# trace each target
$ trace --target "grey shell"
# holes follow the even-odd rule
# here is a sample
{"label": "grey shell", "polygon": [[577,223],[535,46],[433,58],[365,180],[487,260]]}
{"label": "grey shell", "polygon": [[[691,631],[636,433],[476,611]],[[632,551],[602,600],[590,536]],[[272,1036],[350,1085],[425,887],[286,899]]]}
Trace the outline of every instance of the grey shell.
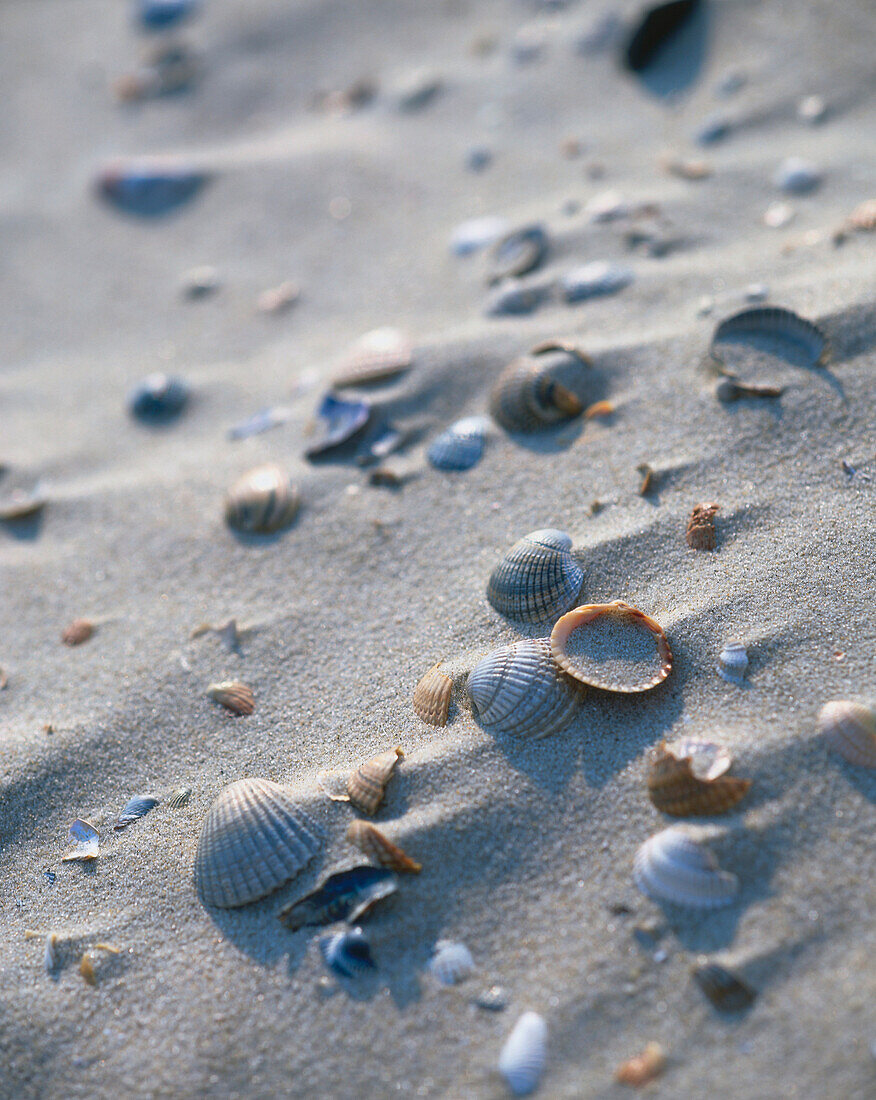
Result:
{"label": "grey shell", "polygon": [[547,1026],[542,1016],[528,1010],[519,1018],[503,1046],[498,1063],[498,1068],[510,1090],[516,1096],[527,1096],[536,1089],[543,1074],[546,1062]]}
{"label": "grey shell", "polygon": [[159,803],[159,799],[148,796],[136,796],[127,803],[120,813],[117,821],[114,826],[114,830],[118,831],[122,830],[135,821],[144,816]]}
{"label": "grey shell", "polygon": [[739,885],[736,876],[720,869],[712,852],[693,837],[684,826],[672,826],[649,838],[639,849],[635,857],[633,875],[637,887],[647,896],[655,900],[693,908],[711,909],[730,904],[738,893]]}
{"label": "grey shell", "polygon": [[629,268],[608,262],[593,261],[568,271],[560,280],[560,287],[563,298],[568,303],[573,303],[594,297],[613,294],[623,289],[633,281],[634,275]]}
{"label": "grey shell", "polygon": [[487,588],[487,597],[491,605],[500,613],[510,618],[532,623],[541,623],[554,619],[575,605],[584,579],[583,571],[571,555],[572,541],[566,533],[553,529],[542,529],[524,536],[509,550],[492,572]]}
{"label": "grey shell", "polygon": [[583,404],[572,388],[577,390],[585,379],[589,364],[584,358],[569,351],[556,350],[544,355],[531,355],[517,359],[502,371],[492,389],[490,399],[490,413],[499,425],[509,432],[531,432],[572,419],[583,411]]}
{"label": "grey shell", "polygon": [[441,940],[436,943],[434,951],[428,965],[430,973],[443,985],[447,986],[459,984],[472,974],[475,969],[473,958],[468,948],[463,943]]}
{"label": "grey shell", "polygon": [[541,225],[535,224],[512,231],[495,244],[489,257],[488,269],[488,281],[495,284],[506,278],[523,276],[539,267],[547,254],[549,246],[549,239],[546,231]]}
{"label": "grey shell", "polygon": [[722,359],[719,346],[723,342],[746,343],[753,337],[766,337],[778,343],[787,344],[804,352],[811,367],[822,366],[830,359],[830,347],[827,337],[815,324],[786,308],[769,306],[754,306],[740,311],[724,319],[715,329],[710,349],[710,355],[720,363]]}
{"label": "grey shell", "polygon": [[718,658],[716,669],[719,676],[727,682],[740,686],[744,680],[748,664],[747,650],[743,643],[731,640],[724,644]]}
{"label": "grey shell", "polygon": [[225,519],[229,526],[243,534],[271,534],[289,526],[295,518],[300,506],[300,497],[297,489],[279,466],[269,463],[249,471],[234,483],[227,494],[225,504]]}
{"label": "grey shell", "polygon": [[319,939],[319,948],[326,965],[340,975],[353,978],[376,968],[371,954],[370,944],[363,930],[359,926],[339,932],[329,934]]}
{"label": "grey shell", "polygon": [[220,792],[210,807],[201,831],[194,866],[195,885],[203,903],[221,908],[236,908],[266,896],[285,884],[307,865],[322,845],[318,829],[283,787],[266,779],[248,778],[233,783]]}
{"label": "grey shell", "polygon": [[486,437],[486,426],[484,418],[476,416],[458,420],[436,437],[428,449],[427,454],[428,460],[433,467],[446,471],[463,471],[472,467],[482,458]]}

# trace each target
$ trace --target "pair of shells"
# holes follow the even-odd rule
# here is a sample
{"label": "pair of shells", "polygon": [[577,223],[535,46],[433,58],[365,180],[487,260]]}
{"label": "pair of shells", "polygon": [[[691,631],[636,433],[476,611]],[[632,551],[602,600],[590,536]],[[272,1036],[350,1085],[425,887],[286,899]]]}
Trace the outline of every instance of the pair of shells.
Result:
{"label": "pair of shells", "polygon": [[725,775],[731,764],[730,755],[712,743],[690,740],[671,746],[662,741],[650,754],[647,773],[647,787],[650,800],[657,809],[674,816],[710,815],[726,812],[743,798],[751,786],[751,780]]}
{"label": "pair of shells", "polygon": [[572,540],[566,533],[555,529],[540,529],[525,536],[512,546],[492,572],[487,587],[487,600],[501,614],[513,619],[531,623],[540,623],[552,620],[575,605],[585,577],[582,570],[571,554]]}
{"label": "pair of shells", "polygon": [[544,1072],[547,1053],[547,1025],[543,1017],[533,1011],[526,1011],[518,1020],[507,1039],[500,1053],[498,1068],[508,1087],[515,1096],[527,1096],[536,1090]]}
{"label": "pair of shells", "polygon": [[649,838],[639,849],[635,857],[633,875],[637,887],[647,896],[654,900],[691,908],[712,909],[731,904],[738,892],[739,884],[735,875],[721,870],[713,853],[683,826],[673,826]]}
{"label": "pair of shells", "polygon": [[294,520],[300,507],[300,494],[283,470],[277,464],[269,463],[250,470],[232,485],[225,499],[225,519],[229,526],[240,533],[264,535],[275,533],[289,526]]}
{"label": "pair of shells", "polygon": [[702,503],[694,507],[688,522],[686,532],[686,542],[691,549],[710,551],[715,549],[717,544],[715,521],[715,516],[720,507],[717,503]]}
{"label": "pair of shells", "polygon": [[850,763],[863,767],[876,768],[876,708],[848,700],[836,700],[825,704],[819,715],[819,729],[828,745]]}
{"label": "pair of shells", "polygon": [[533,348],[529,355],[514,361],[501,373],[490,395],[490,412],[498,424],[509,432],[534,432],[571,419],[582,413],[584,406],[577,393],[586,385],[590,359],[571,345],[549,342]]}

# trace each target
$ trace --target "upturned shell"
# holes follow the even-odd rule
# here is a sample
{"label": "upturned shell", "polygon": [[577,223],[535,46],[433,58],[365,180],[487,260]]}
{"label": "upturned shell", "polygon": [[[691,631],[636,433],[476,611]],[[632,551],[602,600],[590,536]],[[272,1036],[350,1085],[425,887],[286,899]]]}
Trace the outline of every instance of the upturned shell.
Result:
{"label": "upturned shell", "polygon": [[224,788],[212,803],[201,830],[194,865],[195,886],[204,904],[223,908],[236,908],[267,896],[298,874],[311,861],[321,844],[317,828],[283,787],[266,779],[246,778],[235,782]]}
{"label": "upturned shell", "polygon": [[581,352],[553,344],[548,344],[536,349],[528,356],[517,359],[502,371],[493,387],[490,398],[490,412],[498,424],[509,432],[534,432],[578,416],[583,410],[582,401],[570,387],[581,388],[590,364],[589,359]]}
{"label": "upturned shell", "polygon": [[130,824],[144,816],[158,804],[159,800],[149,796],[136,796],[127,803],[120,813],[118,819],[112,828],[117,831],[123,830]]}
{"label": "upturned shell", "polygon": [[375,826],[369,822],[356,820],[349,825],[345,838],[377,865],[401,873],[420,873],[422,866],[411,858],[400,848],[394,844]]}
{"label": "upturned shell", "polygon": [[278,465],[270,463],[251,469],[232,485],[225,499],[225,519],[229,526],[239,532],[247,534],[271,534],[289,526],[295,518],[300,506],[300,497],[297,489]]}
{"label": "upturned shell", "polygon": [[489,256],[488,271],[488,283],[496,283],[506,278],[524,275],[539,267],[546,256],[549,246],[549,238],[543,227],[535,224],[512,231],[495,244]]}
{"label": "upturned shell", "polygon": [[207,693],[210,698],[238,716],[251,714],[254,709],[254,697],[250,688],[245,684],[234,681],[224,681],[209,686]]}
{"label": "upturned shell", "polygon": [[666,679],[672,668],[672,652],[660,623],[620,599],[608,604],[583,605],[562,616],[554,626],[549,640],[552,658],[564,672],[582,684],[613,692],[636,693],[651,689]]}
{"label": "upturned shell", "polygon": [[715,515],[720,506],[716,503],[702,503],[694,507],[688,522],[686,530],[686,542],[691,549],[710,551],[715,549],[717,544],[715,521]]}
{"label": "upturned shell", "polygon": [[749,663],[746,648],[742,642],[731,640],[724,644],[718,658],[716,669],[720,677],[730,683],[737,685],[742,684]]}
{"label": "upturned shell", "polygon": [[353,978],[376,968],[371,953],[370,944],[365,934],[360,927],[349,929],[322,937],[319,941],[320,951],[327,966],[340,975]]}
{"label": "upturned shell", "polygon": [[711,779],[705,779],[694,774],[690,757],[678,754],[679,750],[662,742],[650,754],[647,772],[647,787],[650,800],[659,811],[676,816],[709,815],[722,813],[729,809],[744,797],[751,785],[751,780],[724,775]]}
{"label": "upturned shell", "polygon": [[207,183],[209,176],[205,171],[170,160],[163,161],[156,158],[144,158],[140,160],[115,162],[100,170],[96,180],[96,188],[100,197],[124,213],[146,218],[160,217],[190,201]]}
{"label": "upturned shell", "polygon": [[540,529],[525,536],[516,543],[501,560],[492,573],[487,586],[487,597],[491,605],[500,613],[510,618],[532,623],[540,623],[552,620],[575,604],[583,582],[583,571],[571,555],[572,539],[564,532],[553,529]]}
{"label": "upturned shell", "polygon": [[402,749],[397,747],[380,754],[360,765],[351,775],[347,784],[347,792],[351,803],[357,810],[368,815],[374,815],[383,800],[386,786],[393,773],[399,759],[405,757]]}
{"label": "upturned shell", "polygon": [[292,931],[308,926],[320,926],[342,920],[352,923],[362,916],[381,900],[393,894],[398,889],[398,876],[390,870],[366,865],[359,865],[331,875],[315,890],[297,899],[278,912],[278,919]]}
{"label": "upturned shell", "polygon": [[413,708],[416,715],[427,724],[438,727],[446,727],[453,686],[452,677],[441,671],[439,662],[423,675],[415,687],[413,695]]}
{"label": "upturned shell", "polygon": [[427,458],[430,464],[437,469],[448,471],[462,471],[473,467],[482,457],[486,440],[486,418],[475,416],[460,419],[452,424],[435,438],[427,450]]}
{"label": "upturned shell", "polygon": [[876,768],[876,711],[873,707],[846,700],[836,700],[827,703],[821,710],[819,716],[820,731],[831,748],[851,763],[863,767]]}
{"label": "upturned shell", "polygon": [[694,908],[712,909],[730,904],[738,892],[738,880],[735,875],[721,870],[712,852],[694,838],[684,826],[672,826],[649,838],[639,849],[635,857],[633,875],[637,887],[647,896],[654,900]]}
{"label": "upturned shell", "polygon": [[721,364],[722,358],[719,345],[725,342],[734,343],[750,343],[752,338],[767,338],[779,344],[804,352],[810,367],[823,366],[830,359],[830,346],[826,336],[816,325],[788,309],[770,306],[756,306],[744,309],[723,320],[714,332],[710,348],[711,357]]}
{"label": "upturned shell", "polygon": [[707,962],[692,969],[692,976],[708,1000],[719,1010],[729,1012],[741,1011],[749,1007],[754,1001],[756,994],[747,984],[734,974],[716,962]]}
{"label": "upturned shell", "polygon": [[462,943],[445,940],[439,940],[435,945],[434,951],[428,965],[429,972],[442,984],[447,986],[459,984],[472,974],[475,969],[473,958],[468,948]]}
{"label": "upturned shell", "polygon": [[332,380],[333,387],[337,388],[368,385],[394,378],[411,367],[413,349],[409,339],[404,333],[394,327],[382,327],[366,333],[352,345],[342,366]]}
{"label": "upturned shell", "polygon": [[95,628],[93,623],[89,620],[80,618],[72,621],[62,632],[61,639],[64,644],[71,647],[79,645],[90,639],[94,633]]}
{"label": "upturned shell", "polygon": [[613,1078],[616,1082],[638,1088],[646,1085],[662,1073],[666,1065],[666,1057],[660,1044],[653,1042],[649,1042],[641,1053],[628,1060],[619,1066]]}
{"label": "upturned shell", "polygon": [[578,706],[577,694],[565,680],[551,658],[550,648],[546,639],[527,639],[495,650],[477,664],[468,677],[467,688],[475,717],[484,725],[499,733],[539,738],[546,737],[565,728],[573,718]]}
{"label": "upturned shell", "polygon": [[498,1068],[514,1096],[526,1096],[533,1092],[538,1085],[545,1068],[547,1047],[547,1026],[545,1020],[535,1012],[527,1011],[519,1018],[503,1047],[498,1062]]}

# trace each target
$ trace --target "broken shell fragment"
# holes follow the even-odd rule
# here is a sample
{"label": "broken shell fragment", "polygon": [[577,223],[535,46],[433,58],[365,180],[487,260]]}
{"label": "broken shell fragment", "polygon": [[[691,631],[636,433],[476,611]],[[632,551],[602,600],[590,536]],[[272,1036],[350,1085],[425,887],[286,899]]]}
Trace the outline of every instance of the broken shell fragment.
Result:
{"label": "broken shell fragment", "polygon": [[771,398],[781,397],[785,387],[762,383],[746,383],[740,380],[737,376],[727,373],[716,382],[714,391],[716,398],[723,403],[728,404],[748,396]]}
{"label": "broken shell fragment", "polygon": [[614,1077],[615,1082],[638,1088],[643,1087],[656,1078],[662,1073],[666,1065],[666,1059],[662,1048],[659,1043],[649,1042],[641,1053],[625,1062],[616,1070]]}
{"label": "broken shell fragment", "polygon": [[449,986],[458,984],[474,973],[475,967],[473,959],[469,950],[464,944],[447,940],[439,940],[435,945],[433,954],[428,964],[429,971],[442,985]]}
{"label": "broken shell fragment", "polygon": [[723,320],[715,329],[710,347],[710,355],[719,363],[723,362],[718,345],[725,343],[749,343],[764,338],[791,349],[804,351],[809,367],[824,366],[830,356],[830,348],[827,338],[816,325],[788,309],[771,306],[754,306],[740,311]]}
{"label": "broken shell fragment", "polygon": [[487,588],[487,597],[491,605],[501,614],[510,618],[532,623],[546,622],[554,619],[576,603],[585,575],[571,554],[572,540],[566,533],[555,529],[540,529],[525,536],[512,546],[491,573]]}
{"label": "broken shell fragment", "polygon": [[207,173],[176,162],[146,159],[139,161],[113,163],[101,170],[96,181],[97,193],[106,201],[122,212],[145,218],[160,217],[187,203],[203,188],[209,178]]}
{"label": "broken shell fragment", "polygon": [[38,484],[28,487],[21,485],[13,486],[5,490],[0,496],[0,522],[15,522],[33,517],[40,513],[48,500]]}
{"label": "broken shell fragment", "polygon": [[490,412],[498,424],[508,432],[534,432],[581,415],[584,405],[573,389],[581,389],[586,382],[591,360],[577,349],[549,343],[538,347],[527,356],[517,359],[502,371],[492,389],[490,399]]}
{"label": "broken shell fragment", "polygon": [[322,845],[319,830],[298,805],[287,789],[267,779],[247,778],[232,783],[220,792],[211,805],[201,830],[194,865],[195,884],[201,900],[207,905],[225,909],[237,908],[271,894],[305,868]]}
{"label": "broken shell fragment", "polygon": [[352,345],[342,366],[332,380],[334,388],[367,385],[388,380],[397,376],[411,367],[413,349],[409,338],[397,328],[381,327],[365,334]]}
{"label": "broken shell fragment", "polygon": [[427,450],[427,459],[434,468],[445,471],[464,471],[474,466],[481,458],[485,447],[487,423],[485,417],[473,416],[457,420],[435,438]]}
{"label": "broken shell fragment", "polygon": [[689,760],[692,774],[703,781],[711,781],[725,774],[732,764],[732,757],[727,749],[717,743],[696,738],[683,738],[666,746],[668,751],[678,759]]}
{"label": "broken shell fragment", "polygon": [[715,516],[720,506],[713,503],[702,503],[694,507],[688,522],[686,530],[686,543],[692,549],[700,551],[710,551],[715,549],[717,544],[715,520]]}
{"label": "broken shell fragment", "polygon": [[543,226],[535,224],[511,231],[494,245],[489,256],[487,281],[492,284],[498,283],[504,279],[524,275],[534,270],[541,265],[548,252],[549,244],[548,236]]}
{"label": "broken shell fragment", "polygon": [[717,661],[716,669],[720,677],[729,683],[739,685],[743,683],[749,662],[746,648],[741,641],[730,640],[723,645]]}
{"label": "broken shell fragment", "polygon": [[647,771],[647,790],[652,804],[660,811],[674,816],[711,815],[725,812],[742,799],[751,786],[751,780],[722,775],[714,778],[705,778],[694,773],[691,758],[683,754],[685,750],[662,742],[650,752]]}
{"label": "broken shell fragment", "polygon": [[319,948],[326,965],[341,976],[353,978],[376,968],[372,955],[369,941],[361,928],[355,927],[350,929],[324,936],[319,941]]}
{"label": "broken shell fragment", "polygon": [[58,961],[58,953],[59,937],[56,932],[51,932],[46,937],[44,953],[44,968],[47,973],[52,973],[56,966]]}
{"label": "broken shell fragment", "polygon": [[535,1090],[544,1072],[547,1046],[547,1025],[542,1016],[528,1010],[519,1018],[503,1046],[498,1063],[498,1069],[514,1096],[527,1096]]}
{"label": "broken shell fragment", "polygon": [[99,832],[89,821],[77,818],[69,827],[69,834],[76,842],[76,846],[62,857],[62,862],[75,861],[85,862],[95,859],[99,856]]}
{"label": "broken shell fragment", "polygon": [[370,816],[376,813],[385,795],[385,790],[399,760],[405,756],[403,750],[398,747],[380,754],[360,765],[351,775],[346,786],[350,803],[359,811]]}
{"label": "broken shell fragment", "polygon": [[394,844],[375,826],[369,822],[357,820],[351,823],[346,832],[346,839],[377,865],[399,873],[420,873],[422,866],[410,857],[400,848]]}
{"label": "broken shell fragment", "polygon": [[716,962],[705,962],[692,969],[692,976],[701,990],[716,1009],[727,1012],[739,1012],[751,1006],[756,996],[755,991],[737,976]]}
{"label": "broken shell fragment", "polygon": [[396,892],[398,885],[398,876],[390,870],[366,865],[361,865],[331,875],[315,890],[284,907],[278,914],[278,919],[292,931],[308,926],[318,926],[345,919],[352,923],[369,911],[376,903]]}
{"label": "broken shell fragment", "polygon": [[240,533],[262,535],[272,534],[289,526],[297,515],[300,505],[300,494],[283,470],[277,464],[269,463],[255,468],[242,475],[229,489],[225,502],[225,520],[231,528]]}
{"label": "broken shell fragment", "polygon": [[84,953],[81,958],[79,970],[82,977],[86,983],[92,986],[97,986],[98,974],[96,967],[100,958],[99,952],[105,952],[112,955],[119,955],[119,949],[109,943],[98,943]]}
{"label": "broken shell fragment", "polygon": [[633,876],[636,885],[642,893],[654,900],[692,908],[712,909],[730,904],[738,893],[739,883],[735,875],[721,870],[712,852],[695,838],[685,826],[675,825],[657,833],[642,844],[635,856]]}
{"label": "broken shell fragment", "polygon": [[121,831],[133,822],[144,816],[158,804],[159,800],[153,797],[145,796],[137,796],[129,801],[120,813],[118,819],[112,828],[117,831]]}
{"label": "broken shell fragment", "polygon": [[208,686],[207,694],[212,701],[220,704],[237,716],[252,714],[254,709],[254,697],[250,688],[241,682],[233,681],[225,681]]}
{"label": "broken shell fragment", "polygon": [[352,400],[341,398],[329,391],[323,398],[316,412],[317,417],[324,422],[325,428],[322,438],[305,448],[305,456],[311,460],[328,456],[356,440],[366,428],[371,416],[372,408],[370,403],[362,399]]}
{"label": "broken shell fragment", "polygon": [[819,729],[829,746],[851,763],[863,767],[876,768],[876,708],[849,700],[835,700],[823,705],[819,715]]}
{"label": "broken shell fragment", "polygon": [[178,809],[186,805],[191,798],[192,790],[187,787],[180,787],[173,790],[166,800],[166,804],[169,808]]}
{"label": "broken shell fragment", "polygon": [[95,631],[94,623],[86,619],[74,619],[62,632],[61,639],[64,644],[71,647],[79,645],[90,639]]}
{"label": "broken shell fragment", "polygon": [[581,684],[613,692],[634,693],[649,690],[664,681],[672,669],[672,655],[668,640],[660,623],[620,599],[608,604],[582,605],[562,616],[554,626],[549,640],[553,659],[562,671]]}
{"label": "broken shell fragment", "polygon": [[440,662],[427,671],[418,682],[413,692],[413,708],[416,715],[427,724],[438,727],[444,727],[447,723],[453,685],[452,677],[441,671]]}

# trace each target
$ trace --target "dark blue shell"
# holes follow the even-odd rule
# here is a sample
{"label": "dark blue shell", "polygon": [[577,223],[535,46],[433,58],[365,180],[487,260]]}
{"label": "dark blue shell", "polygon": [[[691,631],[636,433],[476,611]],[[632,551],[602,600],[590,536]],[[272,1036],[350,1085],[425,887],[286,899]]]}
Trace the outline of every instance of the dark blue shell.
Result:
{"label": "dark blue shell", "polygon": [[285,907],[278,914],[280,921],[293,931],[302,927],[327,924],[340,920],[354,921],[380,900],[396,891],[398,884],[398,876],[390,870],[363,864],[329,876],[316,890]]}
{"label": "dark blue shell", "polygon": [[198,193],[208,178],[207,173],[191,169],[166,165],[115,166],[104,170],[98,178],[98,191],[103,198],[123,212],[143,217],[156,217],[166,214],[186,203]]}
{"label": "dark blue shell", "polygon": [[182,22],[195,12],[200,5],[200,0],[137,0],[136,7],[136,18],[144,29],[151,30],[161,30],[172,27]]}
{"label": "dark blue shell", "polygon": [[131,415],[140,420],[149,421],[168,420],[178,415],[187,403],[190,391],[188,385],[180,378],[159,373],[148,376],[139,382],[130,394],[128,405]]}
{"label": "dark blue shell", "polygon": [[369,941],[361,928],[357,927],[331,934],[320,939],[319,947],[326,964],[337,973],[346,977],[354,977],[376,968],[371,952]]}
{"label": "dark blue shell", "polygon": [[371,413],[371,405],[365,400],[349,400],[337,397],[334,393],[329,392],[323,398],[317,412],[318,417],[325,422],[326,430],[322,438],[308,447],[305,452],[306,458],[316,458],[325,456],[342,447],[360,434],[368,423]]}
{"label": "dark blue shell", "polygon": [[118,831],[123,829],[133,822],[144,816],[158,804],[158,799],[147,796],[137,796],[129,801],[120,813],[114,829]]}
{"label": "dark blue shell", "polygon": [[484,417],[466,417],[454,423],[436,437],[428,449],[427,458],[431,465],[438,469],[448,471],[461,471],[469,469],[479,461],[483,454],[486,437],[486,423]]}

